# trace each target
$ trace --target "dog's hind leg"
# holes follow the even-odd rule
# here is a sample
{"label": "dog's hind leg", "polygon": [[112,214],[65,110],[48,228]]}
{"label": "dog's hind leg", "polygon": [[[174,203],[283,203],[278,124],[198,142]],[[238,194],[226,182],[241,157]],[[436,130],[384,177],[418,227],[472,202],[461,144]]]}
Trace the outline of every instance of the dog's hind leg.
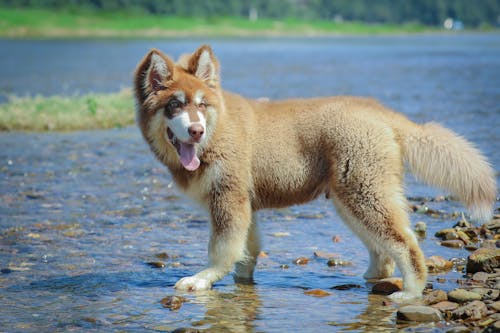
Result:
{"label": "dog's hind leg", "polygon": [[252,216],[252,222],[249,229],[247,238],[246,245],[247,258],[243,261],[236,263],[235,269],[235,273],[234,278],[236,282],[240,282],[247,283],[253,281],[253,275],[258,256],[260,252],[261,248],[261,239],[257,221],[255,212]]}
{"label": "dog's hind leg", "polygon": [[245,196],[234,190],[230,191],[221,191],[217,188],[211,195],[209,206],[211,217],[211,225],[209,247],[209,266],[195,275],[180,279],[175,286],[176,289],[193,291],[210,289],[213,283],[219,280],[233,270],[234,266],[237,262],[244,262],[248,260],[247,250],[246,248],[248,233],[251,224],[252,214],[249,199]]}
{"label": "dog's hind leg", "polygon": [[342,218],[345,223],[360,239],[368,249],[370,262],[368,268],[364,274],[364,279],[380,279],[390,277],[393,275],[395,267],[395,263],[387,253],[385,249],[369,234],[365,232],[363,228],[360,229],[361,222],[355,217],[349,211],[338,199],[334,199],[333,201],[336,208],[337,212]]}

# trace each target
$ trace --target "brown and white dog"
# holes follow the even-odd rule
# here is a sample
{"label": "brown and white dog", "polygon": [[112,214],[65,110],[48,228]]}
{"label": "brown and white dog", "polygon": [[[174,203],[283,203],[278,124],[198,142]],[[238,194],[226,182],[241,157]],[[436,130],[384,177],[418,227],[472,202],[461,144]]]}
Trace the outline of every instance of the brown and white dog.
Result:
{"label": "brown and white dog", "polygon": [[496,194],[496,186],[492,169],[483,155],[463,138],[435,123],[420,125],[370,99],[354,97],[336,97],[274,101],[255,101],[222,90],[220,86],[219,65],[210,47],[203,45],[191,55],[183,56],[177,64],[161,52],[153,48],[137,66],[134,80],[138,123],[145,139],[158,159],[169,168],[178,187],[207,209],[211,216],[208,267],[195,275],[180,279],[174,287],[184,290],[205,290],[234,269],[236,280],[251,280],[261,245],[258,227],[254,212],[262,208],[281,207],[308,202],[323,194],[331,198],[338,212],[346,223],[368,248],[370,256],[370,266],[365,274],[366,278],[384,278],[392,275],[396,264],[403,275],[404,290],[391,296],[396,299],[407,299],[420,296],[425,285],[427,273],[423,254],[410,227],[402,183],[405,161],[413,173],[425,182],[451,191],[466,205],[474,219],[484,221],[490,219]]}

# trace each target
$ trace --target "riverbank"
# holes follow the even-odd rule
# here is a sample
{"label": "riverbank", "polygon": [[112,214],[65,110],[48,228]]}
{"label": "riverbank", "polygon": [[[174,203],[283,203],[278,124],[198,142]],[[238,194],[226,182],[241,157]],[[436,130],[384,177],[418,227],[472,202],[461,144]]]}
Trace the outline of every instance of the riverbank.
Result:
{"label": "riverbank", "polygon": [[0,105],[0,131],[64,131],[96,129],[104,129],[128,126],[134,123],[135,115],[132,94],[130,90],[124,90],[118,93],[104,94],[88,94],[80,96],[55,96],[45,97],[41,96],[29,97],[9,97],[8,102]]}
{"label": "riverbank", "polygon": [[121,12],[84,11],[73,12],[65,11],[52,11],[41,9],[22,9],[0,8],[0,37],[5,38],[149,38],[197,36],[201,37],[268,36],[308,36],[345,35],[411,34],[416,33],[438,32],[442,30],[417,24],[392,25],[388,24],[371,24],[356,22],[312,21],[292,19],[279,20],[267,19],[260,19],[253,21],[239,17],[228,17],[206,18],[166,16]]}

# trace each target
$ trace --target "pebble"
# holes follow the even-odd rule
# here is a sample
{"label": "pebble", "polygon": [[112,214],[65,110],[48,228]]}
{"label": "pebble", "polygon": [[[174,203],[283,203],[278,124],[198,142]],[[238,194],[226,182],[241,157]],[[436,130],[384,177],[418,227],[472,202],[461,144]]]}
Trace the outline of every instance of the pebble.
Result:
{"label": "pebble", "polygon": [[490,273],[494,272],[495,268],[500,268],[500,248],[480,248],[469,255],[467,259],[467,264],[466,269],[468,273],[473,273],[481,271],[485,272]]}
{"label": "pebble", "polygon": [[454,302],[446,301],[441,301],[441,302],[434,304],[431,305],[431,308],[432,307],[441,311],[441,312],[445,312],[452,311],[458,308],[459,306],[459,304]]}
{"label": "pebble", "polygon": [[147,266],[148,265],[154,268],[162,268],[166,267],[166,264],[162,262],[147,262]]}
{"label": "pebble", "polygon": [[452,311],[451,316],[453,320],[461,319],[478,320],[485,316],[488,311],[486,306],[483,302],[479,301],[473,301]]}
{"label": "pebble", "polygon": [[332,241],[335,243],[338,243],[342,241],[341,237],[338,235],[332,237]]}
{"label": "pebble", "polygon": [[340,255],[335,253],[330,253],[322,251],[315,251],[314,254],[315,257],[327,259],[333,258],[337,258],[341,256]]}
{"label": "pebble", "polygon": [[482,300],[497,300],[500,294],[500,290],[496,289],[482,288],[474,288],[470,291],[480,295]]}
{"label": "pebble", "polygon": [[484,283],[485,282],[488,280],[489,276],[489,274],[484,272],[477,272],[472,276],[472,280]]}
{"label": "pebble", "polygon": [[424,234],[425,234],[427,229],[427,226],[424,221],[420,221],[416,223],[414,229],[417,233]]}
{"label": "pebble", "polygon": [[462,303],[470,301],[480,300],[482,295],[462,289],[457,288],[449,292],[448,292],[448,299],[455,302]]}
{"label": "pebble", "polygon": [[443,272],[450,270],[454,267],[452,262],[447,260],[440,256],[432,256],[427,259],[426,260],[426,264],[428,271],[428,272],[432,273]]}
{"label": "pebble", "polygon": [[314,290],[309,290],[304,292],[305,295],[308,295],[316,297],[324,297],[329,296],[332,294],[328,292],[321,289],[312,289]]}
{"label": "pebble", "polygon": [[305,257],[300,257],[296,259],[292,262],[295,264],[298,265],[304,265],[308,264],[309,260],[309,258]]}
{"label": "pebble", "polygon": [[443,318],[439,310],[433,308],[428,306],[412,305],[408,305],[400,308],[397,312],[397,319],[400,320],[405,321],[428,322],[432,322],[441,321]]}
{"label": "pebble", "polygon": [[449,240],[458,239],[458,236],[454,228],[446,228],[448,229],[443,229],[435,233],[435,236],[443,240]]}
{"label": "pebble", "polygon": [[430,305],[445,301],[449,300],[448,299],[446,292],[442,290],[433,290],[428,293],[424,295],[423,296],[422,300],[426,305]]}
{"label": "pebble", "polygon": [[344,285],[339,285],[331,287],[330,289],[339,290],[346,290],[362,288],[362,286],[357,284],[342,284]]}
{"label": "pebble", "polygon": [[460,248],[464,247],[465,243],[461,240],[457,239],[453,239],[451,240],[447,240],[441,241],[440,245],[443,246],[451,248]]}
{"label": "pebble", "polygon": [[403,289],[403,283],[402,279],[398,278],[387,278],[381,280],[373,285],[372,289],[372,293],[376,294],[389,295],[395,292],[400,291]]}
{"label": "pebble", "polygon": [[166,260],[169,259],[169,255],[165,252],[163,252],[156,254],[155,257],[162,260]]}
{"label": "pebble", "polygon": [[331,267],[336,266],[351,266],[352,264],[351,262],[342,260],[340,259],[334,258],[330,258],[327,263],[327,265]]}
{"label": "pebble", "polygon": [[163,307],[168,308],[171,310],[178,310],[182,305],[184,303],[188,301],[189,300],[185,298],[180,296],[167,296],[159,301],[161,303]]}
{"label": "pebble", "polygon": [[467,333],[471,332],[471,330],[465,326],[456,326],[446,331],[446,333]]}
{"label": "pebble", "polygon": [[500,301],[496,301],[496,302],[489,304],[488,307],[497,312],[500,312]]}

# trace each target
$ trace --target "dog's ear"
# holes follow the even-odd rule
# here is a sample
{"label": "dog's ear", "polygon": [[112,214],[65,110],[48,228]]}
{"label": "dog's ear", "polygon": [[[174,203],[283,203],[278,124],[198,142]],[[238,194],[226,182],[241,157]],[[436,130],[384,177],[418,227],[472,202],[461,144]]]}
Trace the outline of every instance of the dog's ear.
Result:
{"label": "dog's ear", "polygon": [[187,71],[206,83],[209,87],[214,88],[218,85],[219,81],[219,65],[217,59],[216,59],[210,46],[206,45],[203,45],[193,53],[189,59],[187,67]]}
{"label": "dog's ear", "polygon": [[152,49],[143,59],[139,64],[136,70],[134,80],[135,89],[137,97],[141,103],[152,93],[166,89],[173,75],[174,63],[168,57],[158,50]]}

